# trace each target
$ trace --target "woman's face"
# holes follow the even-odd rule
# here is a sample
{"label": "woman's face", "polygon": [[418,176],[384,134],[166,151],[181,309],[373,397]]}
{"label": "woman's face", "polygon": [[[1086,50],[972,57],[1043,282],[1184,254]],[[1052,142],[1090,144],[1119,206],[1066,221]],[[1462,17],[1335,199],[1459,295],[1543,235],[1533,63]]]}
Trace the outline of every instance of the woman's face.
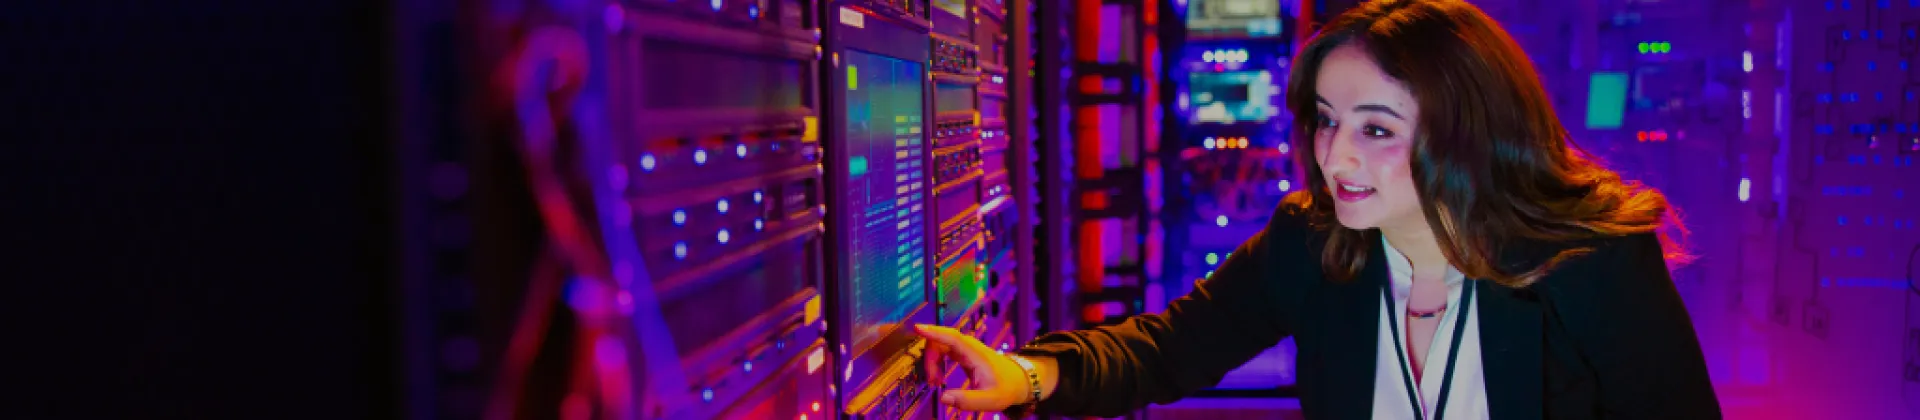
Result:
{"label": "woman's face", "polygon": [[1320,170],[1329,184],[1339,222],[1349,228],[1359,230],[1376,228],[1397,229],[1426,228],[1420,201],[1411,176],[1409,163],[1419,108],[1410,92],[1398,81],[1386,75],[1364,49],[1351,42],[1333,49],[1321,63],[1316,79],[1318,128],[1314,137],[1314,149]]}

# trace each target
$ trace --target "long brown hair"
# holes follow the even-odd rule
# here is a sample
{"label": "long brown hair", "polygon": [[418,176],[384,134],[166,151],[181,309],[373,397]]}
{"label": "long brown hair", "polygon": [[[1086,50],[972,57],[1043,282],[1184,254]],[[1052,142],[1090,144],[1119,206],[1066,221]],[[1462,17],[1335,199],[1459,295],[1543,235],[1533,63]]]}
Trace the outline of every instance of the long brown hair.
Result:
{"label": "long brown hair", "polygon": [[[1292,67],[1285,102],[1294,115],[1315,115],[1316,77],[1323,60],[1336,47],[1351,43],[1365,49],[1385,72],[1408,87],[1420,108],[1410,166],[1425,216],[1448,262],[1469,278],[1487,279],[1512,288],[1530,285],[1559,263],[1593,251],[1590,239],[1657,231],[1670,262],[1683,263],[1688,257],[1671,232],[1686,233],[1674,210],[1661,192],[1621,177],[1570,141],[1570,135],[1560,123],[1528,57],[1502,27],[1477,8],[1461,0],[1373,0],[1337,16],[1305,45]],[[1316,226],[1329,232],[1321,263],[1329,277],[1341,282],[1358,276],[1376,234],[1341,227],[1333,217],[1333,201],[1312,147],[1296,147],[1299,166],[1306,168],[1307,188],[1288,197],[1285,203],[1307,213]],[[1318,119],[1297,117],[1294,130],[1298,144],[1310,144]],[[1536,258],[1502,260],[1509,252],[1547,250]]]}

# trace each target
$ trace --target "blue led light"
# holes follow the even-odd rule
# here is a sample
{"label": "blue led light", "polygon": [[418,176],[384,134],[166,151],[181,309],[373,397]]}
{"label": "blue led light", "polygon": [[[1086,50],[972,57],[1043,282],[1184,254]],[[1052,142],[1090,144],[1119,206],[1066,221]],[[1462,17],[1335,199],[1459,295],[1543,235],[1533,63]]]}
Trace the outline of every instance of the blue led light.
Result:
{"label": "blue led light", "polygon": [[1867,70],[1872,71],[1877,69],[1877,63],[1873,61],[1867,61],[1866,66]]}
{"label": "blue led light", "polygon": [[1215,220],[1216,225],[1219,227],[1224,227],[1228,225],[1228,218],[1223,215],[1218,215]]}
{"label": "blue led light", "polygon": [[1837,219],[1837,224],[1841,226],[1844,226],[1848,224],[1848,218],[1844,216],[1838,216]]}
{"label": "blue led light", "polygon": [[1828,1],[1824,3],[1824,8],[1829,11],[1834,10],[1835,6],[1833,1]]}
{"label": "blue led light", "polygon": [[676,259],[684,260],[688,253],[688,248],[685,242],[681,241],[682,242],[676,242],[674,246],[674,254]]}
{"label": "blue led light", "polygon": [[1817,102],[1822,103],[1830,103],[1832,99],[1832,95],[1829,93],[1821,93],[1816,95]]}
{"label": "blue led light", "polygon": [[707,154],[705,150],[696,150],[693,155],[696,165],[704,165],[707,160]]}
{"label": "blue led light", "polygon": [[710,5],[711,9],[716,12],[721,10],[723,6],[723,0],[711,0]]}
{"label": "blue led light", "polygon": [[722,229],[718,231],[716,238],[719,244],[726,244],[730,242],[731,236],[729,231],[725,229]]}
{"label": "blue led light", "polygon": [[764,229],[764,219],[757,218],[754,222],[754,231],[760,231]]}
{"label": "blue led light", "polygon": [[640,160],[640,164],[643,170],[649,172],[655,168],[657,162],[655,157],[651,154],[643,154]]}
{"label": "blue led light", "polygon": [[758,5],[750,5],[748,9],[749,14],[750,18],[756,19],[759,17],[760,13]]}
{"label": "blue led light", "polygon": [[686,222],[687,218],[687,213],[682,209],[676,209],[672,215],[672,219],[673,223],[677,226],[684,226]]}
{"label": "blue led light", "polygon": [[716,206],[719,213],[722,214],[727,214],[730,210],[730,206],[729,201],[723,198],[718,201]]}
{"label": "blue led light", "polygon": [[735,149],[737,157],[744,158],[746,157],[748,149],[744,144],[737,144]]}
{"label": "blue led light", "polygon": [[709,388],[702,391],[702,398],[703,402],[710,402],[714,399],[714,394],[713,389]]}

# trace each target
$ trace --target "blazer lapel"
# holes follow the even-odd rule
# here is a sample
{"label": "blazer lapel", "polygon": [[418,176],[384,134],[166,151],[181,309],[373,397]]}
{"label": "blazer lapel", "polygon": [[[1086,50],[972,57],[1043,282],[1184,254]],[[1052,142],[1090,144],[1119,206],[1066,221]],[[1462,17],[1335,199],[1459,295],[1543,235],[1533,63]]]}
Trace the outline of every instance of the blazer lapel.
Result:
{"label": "blazer lapel", "polygon": [[1326,391],[1323,395],[1330,415],[1316,417],[1342,419],[1372,418],[1372,414],[1382,299],[1382,287],[1387,284],[1388,274],[1384,251],[1377,236],[1367,234],[1370,250],[1366,264],[1359,278],[1345,283],[1326,283],[1330,317],[1328,324],[1324,372],[1332,373],[1325,378]]}
{"label": "blazer lapel", "polygon": [[1543,311],[1532,290],[1507,288],[1488,281],[1474,281],[1478,294],[1483,297],[1478,304],[1480,335],[1487,396],[1491,418],[1504,420],[1511,419],[1538,419],[1544,416],[1542,388],[1545,384],[1543,368]]}

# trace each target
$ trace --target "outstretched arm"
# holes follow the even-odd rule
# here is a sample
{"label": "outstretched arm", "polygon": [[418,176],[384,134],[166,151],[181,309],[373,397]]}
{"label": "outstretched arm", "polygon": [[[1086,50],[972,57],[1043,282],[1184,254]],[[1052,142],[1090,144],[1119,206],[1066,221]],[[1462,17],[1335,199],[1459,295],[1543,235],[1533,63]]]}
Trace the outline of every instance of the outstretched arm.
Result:
{"label": "outstretched arm", "polygon": [[1307,283],[1295,277],[1311,276],[1313,271],[1301,270],[1316,261],[1307,249],[1307,227],[1297,216],[1277,213],[1264,231],[1245,242],[1221,264],[1210,278],[1197,282],[1192,292],[1174,301],[1162,313],[1133,316],[1116,325],[1046,334],[1018,353],[1047,361],[1054,377],[1040,406],[1040,412],[1069,415],[1119,416],[1152,403],[1171,402],[1218,383],[1223,376],[1289,335],[1292,309],[1298,306],[1299,294],[1290,292],[1290,284]]}

